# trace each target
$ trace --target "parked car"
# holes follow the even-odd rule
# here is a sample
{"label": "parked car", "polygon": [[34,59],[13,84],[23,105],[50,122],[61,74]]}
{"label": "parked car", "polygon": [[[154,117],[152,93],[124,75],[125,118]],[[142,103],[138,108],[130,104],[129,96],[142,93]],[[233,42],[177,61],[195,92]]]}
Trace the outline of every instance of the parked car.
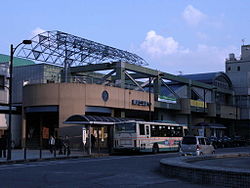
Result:
{"label": "parked car", "polygon": [[189,155],[196,156],[208,154],[212,154],[215,153],[215,150],[213,146],[209,140],[205,137],[201,136],[184,136],[180,145],[180,155],[185,156]]}
{"label": "parked car", "polygon": [[233,141],[230,137],[226,136],[222,136],[224,137],[220,137],[218,141],[219,145],[219,147],[223,147],[221,148],[228,147],[232,147],[233,145]]}
{"label": "parked car", "polygon": [[209,137],[208,139],[212,145],[213,145],[215,149],[219,147],[219,139],[217,137],[213,136]]}
{"label": "parked car", "polygon": [[246,145],[246,141],[243,137],[239,136],[235,136],[231,138],[233,139],[232,140],[234,147],[242,146]]}

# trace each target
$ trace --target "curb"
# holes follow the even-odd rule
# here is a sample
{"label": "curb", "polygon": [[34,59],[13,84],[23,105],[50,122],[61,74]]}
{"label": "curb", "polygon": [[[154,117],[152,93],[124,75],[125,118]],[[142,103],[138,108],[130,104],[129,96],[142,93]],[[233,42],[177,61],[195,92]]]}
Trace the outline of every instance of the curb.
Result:
{"label": "curb", "polygon": [[37,162],[48,161],[63,160],[72,159],[89,158],[96,158],[110,156],[109,154],[91,154],[93,155],[77,156],[71,156],[57,157],[41,158],[42,159],[38,158],[28,159],[24,160],[24,159],[13,160],[7,161],[9,160],[4,161],[0,161],[0,165],[11,164],[17,164],[24,163]]}
{"label": "curb", "polygon": [[226,154],[221,154],[204,156],[192,157],[182,157],[167,159],[161,159],[160,164],[161,171],[164,175],[181,179],[195,183],[202,184],[207,184],[219,186],[232,187],[250,187],[250,169],[228,168],[219,167],[213,166],[203,166],[197,165],[191,162],[206,160],[210,160],[228,158],[246,157],[250,157],[250,153],[230,153]]}

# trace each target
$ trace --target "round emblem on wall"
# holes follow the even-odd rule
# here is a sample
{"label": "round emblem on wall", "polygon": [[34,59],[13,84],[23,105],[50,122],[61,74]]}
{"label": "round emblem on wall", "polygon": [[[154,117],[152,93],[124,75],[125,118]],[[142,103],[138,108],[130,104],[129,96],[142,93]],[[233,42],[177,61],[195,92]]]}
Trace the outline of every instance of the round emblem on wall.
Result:
{"label": "round emblem on wall", "polygon": [[102,93],[102,97],[103,101],[106,101],[104,102],[108,101],[109,97],[109,94],[105,89]]}

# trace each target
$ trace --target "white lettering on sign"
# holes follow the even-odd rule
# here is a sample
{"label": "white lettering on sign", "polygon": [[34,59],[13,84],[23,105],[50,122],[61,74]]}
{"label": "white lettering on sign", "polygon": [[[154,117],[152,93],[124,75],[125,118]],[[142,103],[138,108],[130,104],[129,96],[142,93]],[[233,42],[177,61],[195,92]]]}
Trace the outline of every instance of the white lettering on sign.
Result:
{"label": "white lettering on sign", "polygon": [[84,126],[82,129],[82,141],[85,146],[86,143],[87,135],[86,128]]}
{"label": "white lettering on sign", "polygon": [[134,105],[143,106],[149,106],[150,104],[150,103],[146,101],[136,100],[132,100],[132,104]]}

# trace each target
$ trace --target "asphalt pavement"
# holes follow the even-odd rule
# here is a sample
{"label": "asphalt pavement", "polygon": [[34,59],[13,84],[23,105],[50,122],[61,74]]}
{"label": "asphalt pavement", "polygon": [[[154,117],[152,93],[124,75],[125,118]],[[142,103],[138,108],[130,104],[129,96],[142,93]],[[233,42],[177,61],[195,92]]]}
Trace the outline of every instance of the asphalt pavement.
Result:
{"label": "asphalt pavement", "polygon": [[118,156],[110,156],[98,158],[84,158],[47,161],[28,163],[7,165],[1,165],[0,172],[1,187],[23,187],[28,188],[39,187],[52,187],[69,188],[73,187],[94,188],[103,188],[136,187],[149,188],[147,187],[158,188],[164,187],[189,188],[211,187],[212,186],[200,185],[184,182],[180,180],[166,177],[160,173],[159,164],[160,159],[168,157],[176,157],[177,153],[164,153],[153,155],[153,154]]}
{"label": "asphalt pavement", "polygon": [[[28,161],[22,162],[24,155],[24,150],[12,150],[12,157],[13,164],[5,164],[6,159],[0,159],[1,164],[0,173],[1,187],[23,187],[27,188],[32,187],[84,187],[110,187],[114,188],[119,187],[168,187],[194,188],[205,187],[216,187],[213,186],[194,184],[182,181],[177,179],[166,177],[160,173],[159,161],[164,158],[179,157],[178,153],[162,153],[154,155],[150,154],[128,155],[112,156],[108,156],[104,153],[102,157],[92,158],[80,151],[72,151],[70,157],[72,157],[67,159],[65,155],[56,155],[56,157],[47,150],[42,150],[42,159],[40,159],[40,150],[27,150],[27,157]],[[250,152],[250,147],[241,147],[239,148],[225,148],[216,150],[216,153],[239,152]],[[21,160],[20,164],[17,160]]]}

